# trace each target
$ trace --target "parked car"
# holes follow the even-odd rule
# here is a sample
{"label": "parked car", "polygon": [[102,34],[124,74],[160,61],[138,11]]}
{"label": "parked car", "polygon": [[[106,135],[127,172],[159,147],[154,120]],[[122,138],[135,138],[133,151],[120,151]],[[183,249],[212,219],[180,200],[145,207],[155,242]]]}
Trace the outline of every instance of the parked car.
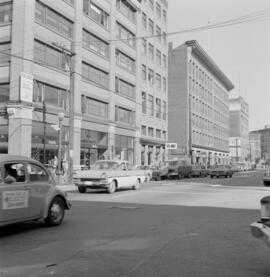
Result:
{"label": "parked car", "polygon": [[267,197],[263,197],[260,201],[261,205],[261,215],[260,219],[256,222],[252,223],[250,226],[252,235],[256,238],[261,239],[266,245],[270,247],[270,196],[265,196]]}
{"label": "parked car", "polygon": [[140,170],[145,171],[146,179],[146,181],[150,181],[152,178],[152,170],[151,166],[147,165],[137,165],[139,166],[135,166],[136,171],[137,170]]}
{"label": "parked car", "polygon": [[70,202],[68,201],[66,193],[57,188],[55,181],[46,168],[42,164],[35,160],[27,157],[4,154],[0,154],[0,226],[26,221],[44,219],[47,224],[53,226],[61,224],[65,214],[65,210],[70,208]]}
{"label": "parked car", "polygon": [[190,177],[204,177],[206,176],[206,172],[203,170],[202,166],[198,165],[192,165],[192,169],[190,175]]}
{"label": "parked car", "polygon": [[191,177],[192,170],[192,166],[188,164],[184,161],[169,161],[168,176],[168,178],[176,178],[180,179],[186,177]]}
{"label": "parked car", "polygon": [[232,177],[233,173],[233,170],[228,166],[216,166],[212,167],[209,171],[209,174],[211,178],[215,177],[217,178],[222,177],[222,176],[227,178],[228,177]]}
{"label": "parked car", "polygon": [[134,169],[132,165],[128,161],[118,160],[98,160],[94,165],[92,170],[77,171],[74,175],[74,182],[77,187],[80,193],[85,193],[88,188],[102,189],[106,189],[108,193],[114,193],[117,189],[122,188],[131,188],[135,190],[139,188],[140,184],[141,183],[147,180],[146,172],[144,170]]}
{"label": "parked car", "polygon": [[263,178],[263,182],[264,186],[269,186],[270,184],[270,170],[267,170],[264,174]]}

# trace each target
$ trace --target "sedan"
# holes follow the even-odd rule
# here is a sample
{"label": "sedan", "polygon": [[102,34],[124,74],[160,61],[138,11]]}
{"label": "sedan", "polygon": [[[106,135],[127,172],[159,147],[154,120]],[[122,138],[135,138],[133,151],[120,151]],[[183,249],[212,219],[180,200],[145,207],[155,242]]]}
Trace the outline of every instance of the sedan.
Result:
{"label": "sedan", "polygon": [[66,197],[66,193],[57,188],[55,181],[44,166],[36,160],[27,157],[3,154],[0,157],[0,226],[7,225],[20,222],[43,219],[48,225],[53,226],[61,224],[65,214],[65,210],[70,208],[70,204]]}
{"label": "sedan", "polygon": [[263,182],[264,186],[269,186],[270,184],[270,170],[268,170],[264,173]]}

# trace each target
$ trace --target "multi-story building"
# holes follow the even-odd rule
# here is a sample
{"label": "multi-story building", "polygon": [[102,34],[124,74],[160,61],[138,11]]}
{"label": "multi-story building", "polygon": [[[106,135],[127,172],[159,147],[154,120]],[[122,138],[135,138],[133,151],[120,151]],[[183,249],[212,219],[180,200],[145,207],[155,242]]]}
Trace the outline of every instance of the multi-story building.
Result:
{"label": "multi-story building", "polygon": [[250,151],[250,161],[254,163],[258,164],[261,159],[261,134],[253,131],[249,133],[249,137]]}
{"label": "multi-story building", "polygon": [[[57,126],[62,124],[62,157],[73,160],[74,165],[93,163],[98,158],[125,158],[135,164],[148,163],[164,158],[164,146],[167,136],[167,44],[166,40],[167,24],[167,0],[142,1],[138,0],[61,0],[57,1],[49,0],[0,0],[0,135],[0,153],[21,154],[34,157],[46,163],[58,153],[59,144]],[[64,112],[64,118],[59,117]],[[142,37],[147,35],[147,40]]]}
{"label": "multi-story building", "polygon": [[256,162],[258,162],[259,158],[264,162],[268,164],[269,166],[270,162],[270,126],[266,125],[264,129],[256,130],[249,132],[250,144],[251,142],[253,146],[254,144],[255,152],[251,152],[251,157],[252,159],[256,159]]}
{"label": "multi-story building", "polygon": [[192,163],[209,164],[225,164],[229,162],[229,91],[234,87],[232,83],[209,56],[202,48],[197,41],[188,41],[173,50],[172,44],[169,45],[168,96],[169,113],[168,130],[168,141],[177,143],[178,149],[174,152],[174,156],[183,159],[190,159]]}
{"label": "multi-story building", "polygon": [[229,141],[230,149],[230,156],[231,162],[240,162],[247,161],[249,158],[250,147],[249,142],[249,116],[248,105],[241,96],[237,96],[239,97],[234,97],[229,99],[230,123],[230,137]]}

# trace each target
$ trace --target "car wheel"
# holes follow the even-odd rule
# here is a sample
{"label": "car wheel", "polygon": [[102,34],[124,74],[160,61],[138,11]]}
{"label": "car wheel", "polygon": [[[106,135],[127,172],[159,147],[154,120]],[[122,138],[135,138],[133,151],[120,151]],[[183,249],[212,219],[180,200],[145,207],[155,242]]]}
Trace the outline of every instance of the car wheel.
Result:
{"label": "car wheel", "polygon": [[216,178],[219,178],[219,175],[216,175]]}
{"label": "car wheel", "polygon": [[107,188],[107,192],[111,194],[115,192],[116,190],[116,183],[117,182],[113,181],[109,184],[108,190]]}
{"label": "car wheel", "polygon": [[52,201],[49,207],[48,214],[47,218],[45,218],[45,221],[47,225],[52,226],[60,225],[62,223],[65,213],[65,206],[63,200],[59,197],[55,197]]}
{"label": "car wheel", "polygon": [[80,193],[85,193],[87,189],[85,186],[80,186],[79,185],[78,190]]}
{"label": "car wheel", "polygon": [[232,174],[230,174],[230,178],[232,178]]}
{"label": "car wheel", "polygon": [[138,190],[140,186],[140,179],[138,179],[137,178],[136,183],[137,184],[133,185],[132,189],[134,190]]}

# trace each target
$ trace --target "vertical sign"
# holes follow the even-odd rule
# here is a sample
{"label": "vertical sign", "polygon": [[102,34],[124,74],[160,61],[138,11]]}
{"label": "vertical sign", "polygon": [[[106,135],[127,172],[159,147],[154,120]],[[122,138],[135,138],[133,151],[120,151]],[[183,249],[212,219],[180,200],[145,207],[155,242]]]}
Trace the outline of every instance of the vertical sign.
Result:
{"label": "vertical sign", "polygon": [[32,104],[33,100],[33,76],[29,74],[22,72],[21,71],[20,82],[20,101],[31,102]]}

